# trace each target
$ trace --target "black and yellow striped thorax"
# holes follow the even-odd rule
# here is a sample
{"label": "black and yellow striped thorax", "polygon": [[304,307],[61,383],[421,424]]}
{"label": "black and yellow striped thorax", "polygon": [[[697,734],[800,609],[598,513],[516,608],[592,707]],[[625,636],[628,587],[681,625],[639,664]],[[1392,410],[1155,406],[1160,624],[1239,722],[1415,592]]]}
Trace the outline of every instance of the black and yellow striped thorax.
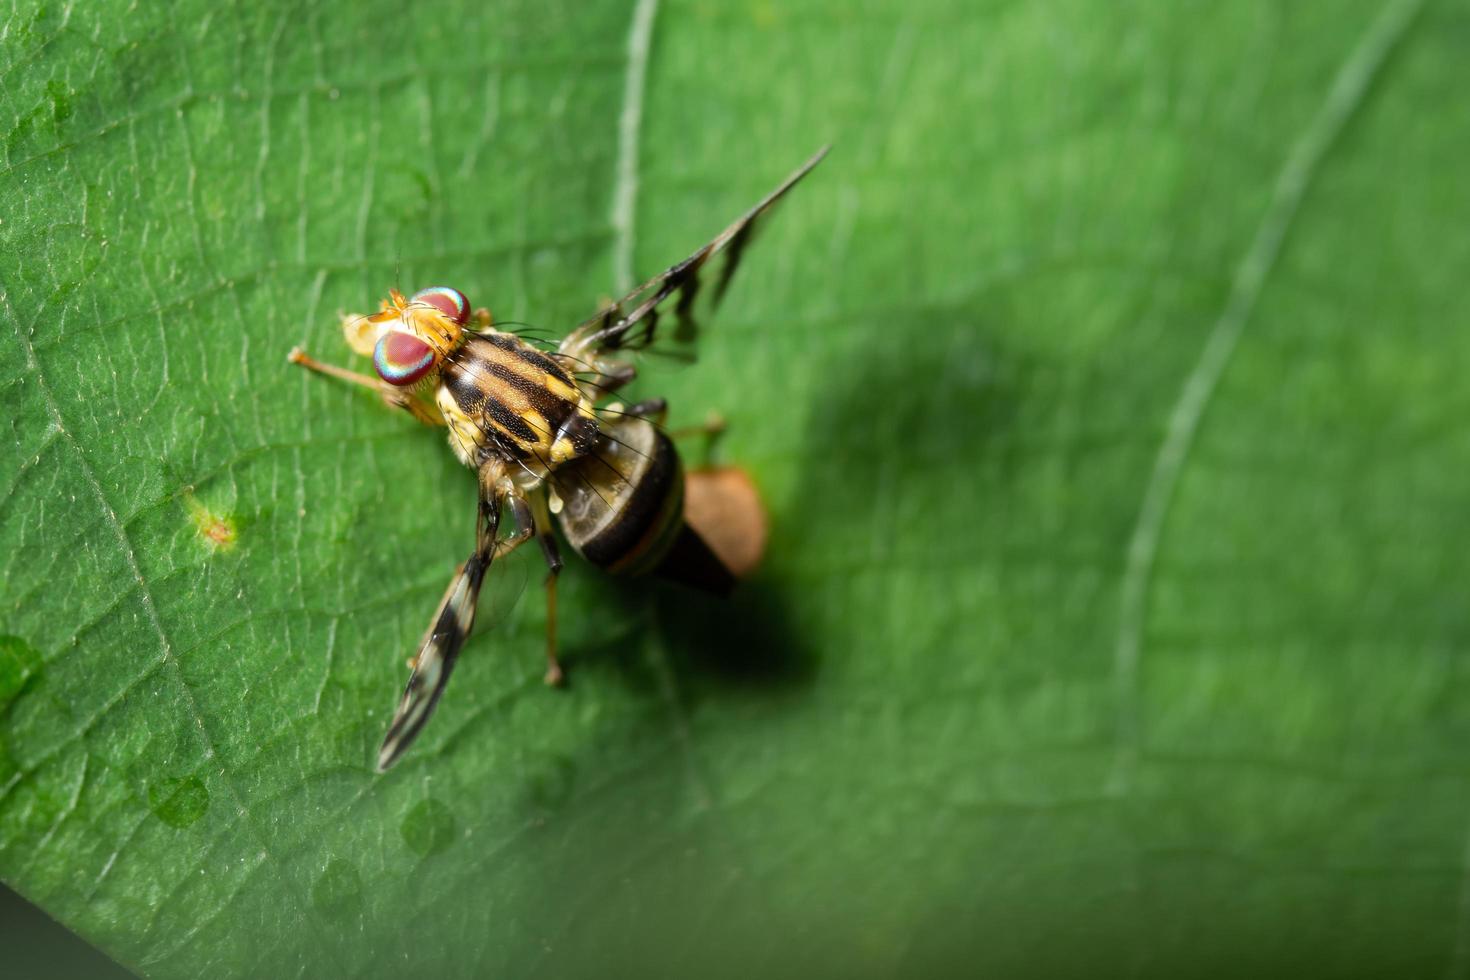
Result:
{"label": "black and yellow striped thorax", "polygon": [[596,442],[599,427],[590,402],[569,372],[555,359],[513,334],[493,330],[471,336],[445,359],[436,401],[451,431],[451,443],[466,465],[477,466],[491,454],[520,464],[540,476],[558,465],[587,453]]}

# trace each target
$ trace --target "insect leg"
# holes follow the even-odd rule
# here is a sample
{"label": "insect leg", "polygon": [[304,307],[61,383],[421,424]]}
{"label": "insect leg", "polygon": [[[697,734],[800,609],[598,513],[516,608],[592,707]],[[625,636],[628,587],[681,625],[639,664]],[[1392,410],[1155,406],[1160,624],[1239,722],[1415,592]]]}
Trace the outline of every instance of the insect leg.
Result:
{"label": "insect leg", "polygon": [[365,387],[377,392],[387,405],[407,411],[416,419],[424,424],[438,426],[446,424],[441,415],[410,394],[385,384],[379,379],[319,361],[309,356],[299,347],[293,347],[288,356],[288,361],[320,374]]}
{"label": "insect leg", "polygon": [[727,423],[724,417],[717,412],[710,412],[703,423],[678,429],[668,433],[669,437],[676,440],[696,436],[704,436],[712,440],[726,432]]}
{"label": "insect leg", "polygon": [[564,564],[551,529],[552,525],[543,492],[534,497],[534,505],[518,493],[510,493],[505,497],[517,530],[513,533],[495,543],[494,557],[501,558],[513,552],[533,536],[537,538],[549,570],[546,582],[547,596],[547,652],[548,668],[545,680],[548,685],[558,686],[564,682],[564,673],[556,656],[556,579]]}
{"label": "insect leg", "polygon": [[[661,429],[666,419],[668,407],[665,398],[650,398],[626,406],[616,401],[602,410],[619,418],[645,418]],[[716,439],[726,431],[727,423],[723,416],[712,411],[702,424],[683,428],[666,433],[671,439],[678,440],[701,435],[707,439],[705,456],[709,456]]]}
{"label": "insect leg", "polygon": [[629,405],[623,410],[625,415],[648,419],[656,424],[661,426],[667,414],[667,401],[663,398],[651,398]]}
{"label": "insect leg", "polygon": [[512,492],[506,496],[516,528],[514,533],[496,542],[494,554],[494,558],[502,558],[512,553],[534,534],[535,526],[533,514],[524,497],[517,493]]}
{"label": "insect leg", "polygon": [[288,355],[288,361],[318,373],[379,391],[382,386],[380,381],[376,378],[319,361],[311,357],[300,346],[292,348]]}
{"label": "insect leg", "polygon": [[552,524],[544,492],[534,497],[536,535],[548,568],[546,584],[547,634],[547,653],[548,668],[544,680],[549,686],[560,686],[564,681],[564,673],[556,654],[556,582],[564,564],[552,529]]}
{"label": "insect leg", "polygon": [[702,452],[699,456],[700,466],[707,467],[713,465],[715,448],[719,440],[725,433],[727,426],[725,418],[717,412],[710,412],[703,423],[699,425],[685,427],[668,433],[670,438],[677,441],[695,437],[702,437]]}
{"label": "insect leg", "polygon": [[498,485],[503,471],[499,464],[487,464],[480,472],[480,493],[475,550],[457,570],[436,611],[412,663],[412,672],[379,752],[377,767],[381,773],[391,767],[415,739],[437,705],[465,640],[473,627],[478,596],[486,573],[496,553],[503,489]]}
{"label": "insect leg", "polygon": [[569,373],[578,376],[579,384],[590,399],[595,401],[612,393],[633,380],[637,374],[637,369],[633,364],[612,357],[592,356],[588,359],[565,353],[553,355]]}

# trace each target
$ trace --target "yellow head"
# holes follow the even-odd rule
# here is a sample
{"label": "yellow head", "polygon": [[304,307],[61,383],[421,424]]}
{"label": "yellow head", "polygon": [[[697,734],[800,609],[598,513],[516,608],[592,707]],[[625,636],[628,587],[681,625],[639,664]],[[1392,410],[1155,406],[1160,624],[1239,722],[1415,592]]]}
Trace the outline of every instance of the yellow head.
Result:
{"label": "yellow head", "polygon": [[465,295],[454,288],[439,286],[421,290],[408,299],[394,288],[378,314],[348,319],[343,324],[347,342],[357,352],[371,355],[378,375],[387,383],[400,387],[414,385],[437,369],[444,358],[462,343],[465,327],[473,315]]}

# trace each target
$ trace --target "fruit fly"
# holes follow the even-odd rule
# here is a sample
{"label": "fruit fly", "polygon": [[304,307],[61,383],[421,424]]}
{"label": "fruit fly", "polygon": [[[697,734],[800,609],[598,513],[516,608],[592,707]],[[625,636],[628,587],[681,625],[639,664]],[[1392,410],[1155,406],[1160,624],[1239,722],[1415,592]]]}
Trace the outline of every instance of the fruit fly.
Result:
{"label": "fruit fly", "polygon": [[479,477],[475,549],[456,571],[410,664],[411,673],[377,757],[379,772],[395,764],[432,715],[474,621],[479,592],[491,565],[534,537],[550,572],[546,578],[548,684],[563,680],[555,644],[555,586],[563,561],[552,529],[553,517],[567,543],[590,563],[615,574],[659,573],[719,594],[733,587],[734,577],[683,518],[683,468],[673,443],[660,427],[667,408],[663,398],[599,407],[600,402],[637,376],[629,355],[652,344],[663,306],[672,299],[678,340],[694,338],[693,304],[708,260],[724,252],[724,263],[712,285],[712,302],[720,300],[760,218],[825,156],[825,147],[707,244],[584,321],[550,351],[495,326],[487,309],[475,309],[459,290],[437,285],[406,297],[395,288],[376,314],[342,317],[342,330],[351,349],[372,359],[375,377],[316,361],[297,347],[288,360],[311,370],[375,390],[389,406],[406,411],[423,423],[446,427],[454,454]]}

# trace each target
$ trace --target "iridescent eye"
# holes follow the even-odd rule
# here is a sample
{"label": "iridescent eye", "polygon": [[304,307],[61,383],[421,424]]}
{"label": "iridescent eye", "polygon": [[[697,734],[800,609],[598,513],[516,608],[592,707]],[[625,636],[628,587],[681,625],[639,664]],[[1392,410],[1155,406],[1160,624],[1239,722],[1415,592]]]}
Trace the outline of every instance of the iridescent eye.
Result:
{"label": "iridescent eye", "polygon": [[411,334],[400,331],[389,331],[379,339],[374,349],[373,360],[376,371],[383,380],[395,386],[406,386],[414,384],[428,374],[435,366],[434,350],[426,342]]}
{"label": "iridescent eye", "polygon": [[412,297],[411,302],[424,303],[434,307],[458,325],[463,326],[468,322],[471,314],[470,306],[464,294],[450,287],[436,286],[421,290]]}

